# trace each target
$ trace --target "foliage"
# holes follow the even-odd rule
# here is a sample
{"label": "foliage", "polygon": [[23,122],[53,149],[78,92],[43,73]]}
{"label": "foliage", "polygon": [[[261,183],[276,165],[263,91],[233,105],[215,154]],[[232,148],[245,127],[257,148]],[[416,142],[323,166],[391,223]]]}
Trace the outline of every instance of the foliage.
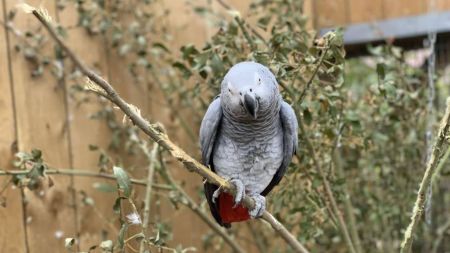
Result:
{"label": "foliage", "polygon": [[[152,10],[159,1],[145,1],[140,9],[120,1],[110,6],[99,0],[75,1],[79,17],[78,25],[86,29],[91,36],[105,36],[109,44],[123,59],[137,84],[146,86],[157,85],[163,93],[168,107],[187,137],[193,142],[197,142],[192,126],[198,127],[207,105],[220,91],[220,81],[230,67],[239,61],[250,60],[266,64],[277,77],[284,99],[293,105],[301,125],[299,151],[282,183],[268,198],[270,210],[313,252],[350,252],[337,217],[341,214],[332,208],[323,181],[329,182],[353,241],[365,252],[395,252],[399,248],[404,229],[407,225],[417,186],[422,176],[428,147],[425,140],[427,120],[427,78],[424,70],[411,67],[405,61],[405,52],[400,48],[390,45],[369,48],[370,56],[362,58],[345,60],[341,30],[331,32],[316,40],[313,32],[307,31],[302,1],[291,0],[271,1],[259,0],[251,2],[248,18],[231,9],[225,12],[213,7],[211,3],[201,4],[189,2],[194,11],[216,26],[217,31],[201,49],[191,44],[183,45],[178,53],[170,50],[170,32],[159,22],[169,10]],[[92,117],[106,121],[112,133],[111,145],[107,151],[92,145],[91,149],[100,153],[99,166],[102,170],[121,165],[122,159],[111,158],[107,152],[126,153],[142,157],[146,154],[136,151],[143,142],[136,133],[136,129],[119,123],[112,108],[107,106]],[[449,195],[445,188],[449,172],[444,167],[441,179],[434,187],[433,199],[431,223],[423,225],[415,247],[428,252],[431,248],[449,251],[449,244],[433,245],[433,237],[448,237],[438,224],[448,224],[448,207],[439,203],[449,203]],[[28,161],[34,161],[30,173],[15,177],[15,182],[33,188],[39,178],[45,174],[45,166],[38,151],[31,154],[19,153],[16,166],[24,169]],[[268,252],[285,252],[283,242],[272,237],[272,231],[257,223],[254,227],[255,241],[260,241]],[[119,214],[121,202],[127,199],[133,207],[133,196],[126,170],[130,168],[114,167],[121,191],[114,208]],[[163,222],[157,222],[152,235],[146,235],[151,244],[164,247],[171,238],[171,229]],[[204,249],[223,250],[216,233],[207,233],[204,237]],[[447,87],[437,79],[435,109],[440,112]],[[167,197],[176,209],[187,198],[174,189]],[[117,242],[120,248],[124,247],[125,235],[129,224],[121,220],[122,225]],[[246,235],[244,225],[230,232],[237,237]],[[159,176],[165,180],[164,159],[160,159]],[[99,247],[111,249],[112,241],[104,241]],[[63,8],[70,3],[61,0],[58,7]],[[40,62],[34,72],[42,73]]]}

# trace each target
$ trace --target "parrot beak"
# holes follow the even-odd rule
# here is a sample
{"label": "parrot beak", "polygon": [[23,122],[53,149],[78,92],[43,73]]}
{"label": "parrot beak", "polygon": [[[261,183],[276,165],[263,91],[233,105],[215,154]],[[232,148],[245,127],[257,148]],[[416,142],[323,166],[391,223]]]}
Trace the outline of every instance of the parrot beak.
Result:
{"label": "parrot beak", "polygon": [[258,101],[254,98],[254,96],[247,94],[245,94],[244,97],[244,106],[248,113],[255,119],[257,119],[257,114],[259,106],[259,105]]}

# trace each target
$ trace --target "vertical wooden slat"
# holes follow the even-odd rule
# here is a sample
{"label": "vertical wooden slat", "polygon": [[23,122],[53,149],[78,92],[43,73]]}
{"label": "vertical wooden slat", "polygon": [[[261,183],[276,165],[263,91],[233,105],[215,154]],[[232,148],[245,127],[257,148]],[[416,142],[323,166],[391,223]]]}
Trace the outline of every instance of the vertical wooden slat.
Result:
{"label": "vertical wooden slat", "polygon": [[350,22],[353,23],[370,22],[384,19],[383,18],[383,0],[362,1],[360,0],[350,0],[349,8],[350,7],[349,15],[350,13]]}
{"label": "vertical wooden slat", "polygon": [[346,6],[348,0],[337,0],[333,1],[323,0],[316,0],[315,5],[315,13],[317,22],[317,26],[320,28],[344,25],[346,24],[348,20]]}
{"label": "vertical wooden slat", "polygon": [[[435,0],[436,2],[436,9],[439,11],[450,11],[450,1],[448,0]],[[430,1],[432,0],[428,0]]]}
{"label": "vertical wooden slat", "polygon": [[388,0],[383,0],[384,17],[387,18],[395,18],[405,16],[409,16],[422,14],[427,12],[427,2],[430,0],[417,0],[413,1],[407,0],[398,0],[394,1]]}
{"label": "vertical wooden slat", "polygon": [[[64,90],[57,86],[57,82],[48,69],[41,77],[32,78],[30,74],[30,65],[21,54],[13,48],[21,40],[16,37],[11,36],[11,43],[8,48],[11,52],[12,80],[14,84],[14,97],[17,119],[17,125],[18,147],[20,151],[30,151],[33,147],[42,150],[44,158],[50,165],[57,167],[63,167],[68,165],[68,150],[67,133],[65,129]],[[30,252],[46,252],[50,249],[55,252],[64,252],[64,237],[74,235],[72,203],[68,189],[71,181],[66,177],[59,177],[54,186],[48,189],[48,181],[43,181],[42,189],[31,191],[25,189],[26,207],[25,211],[27,223],[26,227]],[[21,31],[41,26],[33,16],[19,11],[14,21],[15,26]],[[53,17],[55,13],[53,1],[43,5]],[[53,57],[53,46],[49,43],[42,51]],[[7,11],[15,8],[16,1],[9,0],[6,6]],[[39,6],[42,1],[27,1],[30,5]]]}
{"label": "vertical wooden slat", "polygon": [[[174,35],[173,43],[168,45],[173,52],[178,53],[181,46],[191,43],[200,48],[203,46],[208,34],[208,26],[203,18],[194,13],[191,6],[182,1],[164,1],[164,6],[171,11],[167,18],[168,22],[169,32]],[[162,212],[164,220],[169,219],[173,228],[173,239],[172,246],[179,244],[186,246],[193,246],[202,251],[202,237],[208,228],[200,219],[187,208],[176,210],[163,199]],[[193,156],[196,152],[197,145],[191,142],[179,125],[171,120],[170,113],[171,109],[166,106],[163,95],[159,100],[161,105],[166,107],[163,111],[158,110],[158,107],[152,109],[152,118],[163,123],[166,127],[172,140],[182,147],[189,147],[190,152]],[[198,195],[198,188],[202,182],[197,175],[188,172],[176,163],[172,163],[168,168],[177,180],[185,182],[184,187],[187,193],[194,197]],[[232,1],[228,1],[233,7],[238,8]],[[211,36],[217,31],[209,31]],[[206,4],[205,0],[198,4]],[[155,97],[151,94],[151,101]]]}
{"label": "vertical wooden slat", "polygon": [[[79,104],[80,98],[86,94],[68,94],[68,109],[71,134],[72,154],[73,167],[77,169],[88,170],[96,172],[99,171],[97,164],[99,153],[88,150],[90,144],[98,146],[102,148],[107,149],[111,136],[106,124],[103,120],[96,120],[90,119],[91,115],[101,110],[101,105],[97,102],[98,98],[92,94],[88,94],[90,102]],[[116,196],[114,194],[100,193],[92,187],[95,182],[103,182],[114,183],[114,182],[98,179],[74,177],[74,185],[77,195],[79,238],[80,251],[87,251],[91,246],[99,244],[103,239],[103,232],[107,232],[107,239],[115,239],[117,235],[117,230],[112,228],[108,221],[113,221],[115,217],[112,208]],[[83,61],[88,66],[94,69],[105,78],[107,78],[107,63],[105,55],[105,43],[101,35],[92,37],[81,27],[77,27],[78,15],[74,5],[70,2],[63,10],[59,10],[60,24],[64,27],[73,27],[66,31],[68,35],[66,39],[67,44]],[[82,204],[80,192],[82,191],[95,201],[95,207]],[[72,80],[66,80],[66,88],[70,93],[71,87],[76,83]],[[74,70],[71,61],[65,60],[66,68]],[[84,82],[85,79],[80,79],[76,81]],[[112,225],[117,227],[117,223]]]}
{"label": "vertical wooden slat", "polygon": [[[16,138],[13,97],[11,89],[12,87],[9,62],[8,42],[9,34],[7,34],[6,27],[2,27],[0,31],[0,122],[0,169],[11,169]],[[0,202],[0,248],[2,252],[26,252],[25,235],[23,222],[22,199],[20,189],[10,186],[13,184],[8,184],[9,178],[3,176],[0,180],[0,191],[7,184],[5,192],[0,195],[0,201],[4,200],[6,206],[2,207]],[[7,20],[4,8],[5,0],[0,3],[0,16],[3,20]]]}

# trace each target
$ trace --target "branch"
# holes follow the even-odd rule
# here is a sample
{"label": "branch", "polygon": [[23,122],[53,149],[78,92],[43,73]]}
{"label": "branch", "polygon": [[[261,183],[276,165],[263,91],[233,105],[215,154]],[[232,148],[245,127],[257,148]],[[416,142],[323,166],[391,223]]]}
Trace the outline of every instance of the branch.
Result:
{"label": "branch", "polygon": [[[331,45],[330,45],[333,39],[332,37],[328,42],[322,53],[312,74],[306,84],[304,89],[300,95],[298,100],[299,102],[294,105],[299,127],[301,132],[303,134],[305,143],[313,161],[313,165],[315,169],[321,178],[325,193],[329,200],[331,204],[332,213],[330,212],[331,215],[335,213],[340,230],[348,246],[351,253],[356,253],[356,251],[350,236],[350,234],[342,214],[339,209],[338,205],[331,188],[330,184],[327,179],[325,174],[322,170],[320,166],[313,146],[306,133],[305,129],[302,118],[300,114],[300,108],[298,107],[306,95],[306,93],[309,89],[319,70]],[[297,153],[297,156],[299,157],[299,153]]]}
{"label": "branch", "polygon": [[[70,175],[77,176],[92,177],[108,179],[112,180],[116,180],[116,177],[114,175],[105,173],[100,173],[81,170],[63,169],[49,169],[45,170],[45,175]],[[0,176],[7,176],[24,175],[28,174],[31,170],[0,170]],[[156,184],[152,183],[151,186],[154,188],[164,190],[173,190],[173,188],[169,186],[160,184]],[[132,184],[146,186],[147,182],[144,180],[130,179]]]}
{"label": "branch", "polygon": [[[246,24],[247,26],[255,36],[267,45],[268,44],[267,42],[261,34],[248,24]],[[226,3],[222,0],[217,0],[217,1],[222,7],[228,11],[230,11],[234,10],[234,8],[228,4]],[[239,24],[239,19],[238,22]],[[239,25],[241,25],[240,23]]]}
{"label": "branch", "polygon": [[303,99],[309,89],[321,66],[328,51],[330,47],[330,43],[332,42],[332,38],[328,43],[328,45],[322,52],[322,54],[319,59],[315,69],[314,70],[310,78],[306,84],[305,88],[302,92],[299,98],[299,100],[301,103]]}
{"label": "branch", "polygon": [[[147,145],[142,145],[143,150],[148,157],[149,160],[148,173],[146,191],[145,200],[145,204],[143,214],[143,221],[142,228],[144,232],[146,232],[148,227],[150,215],[151,201],[151,194],[154,174],[154,169],[156,161],[156,156],[158,149],[158,145],[159,144],[155,143],[152,150],[150,154],[149,154],[148,150]],[[140,246],[140,253],[144,253],[145,249],[145,244],[144,240],[142,240]]]}
{"label": "branch", "polygon": [[[74,63],[79,70],[91,80],[102,88],[106,92],[108,99],[122,110],[131,120],[131,121],[175,158],[188,170],[196,173],[207,179],[207,181],[220,187],[235,196],[235,190],[234,186],[190,156],[183,150],[173,143],[165,133],[160,130],[156,125],[151,124],[145,119],[129,104],[122,99],[111,85],[105,80],[94,72],[87,68],[81,61],[67,46],[57,34],[51,25],[50,20],[45,11],[32,8],[31,12],[42,24],[51,36]],[[266,210],[263,214],[262,219],[266,220],[279,235],[297,252],[308,252],[299,241],[297,241],[293,235]],[[243,203],[248,209],[253,209],[255,203],[250,197],[245,196]]]}
{"label": "branch", "polygon": [[440,127],[438,133],[437,139],[433,147],[431,155],[426,168],[425,173],[420,184],[419,191],[418,191],[416,200],[414,205],[410,223],[406,230],[404,235],[404,239],[401,245],[401,253],[410,253],[413,240],[413,236],[415,229],[416,229],[423,211],[426,199],[426,192],[429,187],[431,187],[432,179],[434,175],[437,170],[440,160],[441,160],[442,150],[444,150],[449,141],[450,127],[450,96],[447,100],[447,106],[445,114],[441,121]]}
{"label": "branch", "polygon": [[[201,208],[184,190],[180,185],[176,183],[169,171],[164,167],[161,170],[161,174],[168,184],[175,188],[183,197],[185,201],[179,201],[186,206],[199,216],[200,219],[204,222],[215,232],[224,239],[224,240],[235,252],[239,253],[243,253],[245,252],[227,232],[217,223],[208,216]],[[164,166],[165,162],[161,161],[161,166]],[[162,161],[162,156],[159,157]]]}
{"label": "branch", "polygon": [[[314,148],[306,133],[302,120],[298,120],[299,126],[300,129],[304,136],[304,141],[313,161],[313,166],[314,164],[315,169],[321,178],[325,192],[331,204],[334,213],[336,214],[339,227],[344,238],[348,246],[351,253],[356,253],[356,251],[353,244],[346,224],[344,220],[343,216],[338,207],[336,199],[334,197],[330,184],[327,179],[325,174],[320,167],[316,155]],[[298,119],[302,116],[297,113],[297,114]]]}

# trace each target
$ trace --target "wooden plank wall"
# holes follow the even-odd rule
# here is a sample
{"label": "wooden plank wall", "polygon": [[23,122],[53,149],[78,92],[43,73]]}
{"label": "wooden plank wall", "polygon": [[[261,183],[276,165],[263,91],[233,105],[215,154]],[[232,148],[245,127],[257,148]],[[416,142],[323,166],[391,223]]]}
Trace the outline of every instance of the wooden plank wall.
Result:
{"label": "wooden plank wall", "polygon": [[313,7],[313,17],[314,27],[321,28],[358,23],[364,22],[368,22],[404,16],[408,16],[424,14],[430,11],[450,11],[450,1],[446,0],[397,0],[393,1],[389,0],[336,0],[332,1],[326,0],[306,0],[308,1],[312,1]]}
{"label": "wooden plank wall", "polygon": [[[88,144],[94,144],[106,148],[109,142],[110,135],[107,126],[102,122],[92,120],[88,117],[100,108],[95,103],[78,105],[76,98],[69,93],[72,82],[67,76],[57,81],[47,70],[42,77],[34,78],[30,76],[31,66],[14,47],[21,39],[2,27],[0,31],[0,169],[12,169],[11,162],[13,155],[17,150],[29,152],[32,147],[41,149],[47,162],[54,167],[83,169],[96,171],[98,155],[88,150]],[[117,222],[111,208],[115,198],[114,194],[98,193],[91,185],[99,180],[62,176],[55,177],[55,186],[49,189],[44,186],[41,190],[33,192],[8,186],[1,196],[7,198],[6,208],[0,206],[0,252],[64,252],[64,237],[76,237],[80,239],[80,250],[86,251],[91,246],[99,243],[105,230],[111,239],[117,235]],[[169,116],[170,111],[166,106],[162,95],[157,87],[144,87],[133,84],[133,80],[117,54],[105,47],[105,38],[88,36],[82,28],[70,28],[68,32],[67,43],[87,64],[110,81],[124,98],[141,108],[144,115],[165,125],[171,135],[181,146],[190,150],[197,148],[196,144],[184,139]],[[316,28],[356,22],[364,22],[404,15],[413,15],[426,12],[428,7],[425,0],[416,1],[400,0],[395,1],[381,0],[362,1],[358,0],[306,0]],[[164,1],[163,5],[171,10],[167,18],[170,30],[175,35],[170,49],[177,52],[181,45],[192,43],[201,47],[207,38],[215,32],[181,0],[175,1]],[[161,208],[164,220],[170,221],[174,228],[173,247],[179,244],[201,248],[202,235],[208,229],[196,216],[186,209],[176,211],[166,202]],[[39,6],[43,2],[44,6],[55,19],[65,27],[74,27],[77,22],[76,9],[70,4],[64,10],[58,9],[55,1],[28,0],[29,5]],[[177,168],[174,170],[176,178],[185,182],[187,191],[196,197],[202,180],[197,176]],[[21,31],[37,29],[39,25],[33,17],[19,12],[14,20],[14,26]],[[7,20],[8,13],[15,8],[16,0],[0,0],[0,20]],[[83,205],[80,193],[81,189],[96,202],[96,207]],[[230,4],[245,13],[247,1],[229,0]],[[437,10],[450,9],[449,0],[436,0]],[[46,54],[54,56],[54,49],[50,42],[41,50]],[[72,68],[71,62],[61,60],[59,64]],[[5,178],[0,178],[0,188],[6,184]],[[251,251],[253,246],[245,245]],[[90,95],[91,100],[98,99]]]}
{"label": "wooden plank wall", "polygon": [[[105,123],[89,119],[90,114],[97,112],[100,108],[96,103],[77,104],[78,95],[73,95],[70,91],[73,81],[67,75],[58,81],[47,69],[42,76],[33,78],[30,73],[33,67],[15,47],[24,38],[18,37],[2,26],[0,36],[0,169],[12,169],[11,163],[14,153],[18,151],[29,151],[33,148],[42,149],[45,161],[55,168],[72,168],[97,171],[98,154],[90,151],[87,145],[95,144],[106,149],[110,139],[109,131]],[[0,252],[64,252],[64,237],[79,238],[79,249],[84,251],[103,240],[104,231],[108,233],[108,238],[116,238],[118,230],[118,224],[112,211],[115,195],[97,192],[92,186],[94,182],[108,182],[96,179],[62,176],[53,176],[55,185],[49,189],[46,185],[38,191],[21,190],[9,185],[1,196],[7,197],[7,208],[0,207]],[[26,2],[36,7],[42,3],[56,21],[65,27],[71,27],[67,32],[67,41],[70,48],[80,55],[84,62],[110,81],[126,100],[142,109],[142,113],[154,121],[162,121],[175,141],[186,149],[195,150],[198,144],[179,138],[183,136],[169,116],[170,112],[158,87],[143,87],[135,84],[119,56],[105,47],[105,38],[101,36],[93,37],[87,35],[84,29],[76,27],[78,17],[73,5],[69,3],[65,9],[58,9],[55,1],[30,0]],[[164,1],[164,7],[171,8],[171,13],[167,18],[171,31],[176,35],[170,49],[177,52],[182,44],[192,43],[201,47],[212,32],[204,20],[193,12],[184,1]],[[170,245],[194,246],[201,249],[203,234],[209,229],[194,214],[185,208],[175,211],[168,201],[162,200],[161,212],[164,220],[173,225],[174,238]],[[178,180],[185,182],[186,189],[198,201],[198,188],[201,183],[201,178],[175,166],[173,173]],[[33,16],[25,14],[19,11],[14,19],[14,27],[23,32],[29,30],[36,31],[40,26]],[[0,20],[7,20],[10,11],[15,10],[16,0],[1,0],[0,11]],[[95,201],[95,208],[82,204],[80,191],[84,192]],[[41,52],[54,58],[54,43],[46,43]],[[57,62],[68,69],[74,68],[68,60],[61,60]],[[229,1],[237,7],[246,6],[239,1]],[[4,177],[0,181],[0,187],[5,186]],[[96,96],[88,96],[92,100],[96,100]],[[124,163],[129,158],[123,158]]]}

